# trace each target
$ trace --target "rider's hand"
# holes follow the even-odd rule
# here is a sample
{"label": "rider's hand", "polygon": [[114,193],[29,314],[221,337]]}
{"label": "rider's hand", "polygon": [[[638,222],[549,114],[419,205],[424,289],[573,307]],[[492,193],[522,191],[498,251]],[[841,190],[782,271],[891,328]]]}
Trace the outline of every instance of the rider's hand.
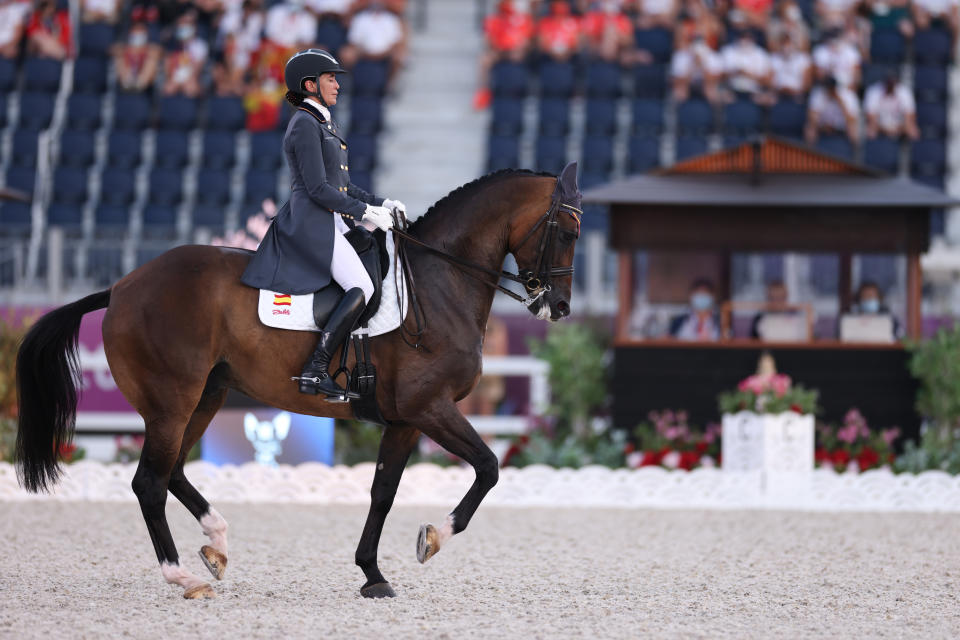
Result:
{"label": "rider's hand", "polygon": [[362,221],[369,221],[377,227],[386,232],[393,227],[393,219],[391,210],[383,206],[376,206],[367,204],[365,212],[362,217]]}
{"label": "rider's hand", "polygon": [[401,214],[405,216],[406,211],[406,207],[400,200],[385,199],[382,206],[390,210],[398,209]]}

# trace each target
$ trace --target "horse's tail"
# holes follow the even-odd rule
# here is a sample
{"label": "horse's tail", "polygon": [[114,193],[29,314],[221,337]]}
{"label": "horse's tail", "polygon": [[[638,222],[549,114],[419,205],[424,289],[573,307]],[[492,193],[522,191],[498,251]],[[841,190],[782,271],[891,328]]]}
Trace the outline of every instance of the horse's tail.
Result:
{"label": "horse's tail", "polygon": [[78,335],[82,318],[86,313],[107,307],[110,299],[110,290],[105,290],[54,310],[41,317],[28,331],[19,349],[16,364],[16,377],[18,408],[18,429],[15,448],[19,481],[30,492],[48,491],[60,476],[59,459],[61,447],[71,442],[78,399],[76,383],[80,378],[78,351]]}

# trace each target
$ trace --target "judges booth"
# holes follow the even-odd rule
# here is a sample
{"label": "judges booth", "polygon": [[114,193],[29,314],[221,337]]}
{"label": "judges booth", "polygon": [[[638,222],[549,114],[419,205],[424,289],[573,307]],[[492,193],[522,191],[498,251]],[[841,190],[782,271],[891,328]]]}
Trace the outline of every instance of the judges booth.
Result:
{"label": "judges booth", "polygon": [[[612,387],[614,425],[629,428],[645,420],[650,410],[686,409],[699,426],[719,419],[716,395],[755,371],[760,354],[770,351],[779,370],[809,388],[819,388],[824,419],[838,423],[852,406],[860,409],[874,428],[899,426],[907,437],[916,433],[920,423],[914,409],[916,383],[907,370],[908,353],[899,340],[868,340],[875,326],[865,328],[866,341],[840,340],[839,327],[851,305],[854,286],[853,255],[896,254],[905,258],[905,294],[902,308],[893,310],[904,321],[906,337],[921,337],[922,278],[920,257],[928,247],[930,210],[958,204],[943,193],[903,178],[893,177],[779,139],[766,138],[676,164],[670,168],[597,187],[584,193],[584,203],[608,205],[610,213],[610,248],[618,253],[618,305]],[[737,303],[730,304],[731,256],[743,252],[829,254],[837,257],[837,331],[815,334],[813,312],[803,300],[792,300],[803,323],[791,339],[760,341],[730,330]],[[675,266],[696,267],[716,283],[724,331],[719,341],[681,341],[668,336],[650,337],[635,326],[639,310],[657,303],[648,293],[662,288]]]}

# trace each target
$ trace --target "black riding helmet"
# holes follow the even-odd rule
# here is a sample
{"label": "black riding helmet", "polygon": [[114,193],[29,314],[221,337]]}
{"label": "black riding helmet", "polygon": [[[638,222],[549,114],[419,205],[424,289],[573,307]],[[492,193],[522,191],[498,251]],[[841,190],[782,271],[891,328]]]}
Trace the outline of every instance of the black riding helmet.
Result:
{"label": "black riding helmet", "polygon": [[289,91],[302,95],[307,95],[319,97],[318,93],[308,93],[303,86],[306,80],[317,80],[323,73],[347,73],[336,58],[328,52],[321,49],[311,48],[299,52],[292,56],[285,66],[284,75],[285,83]]}

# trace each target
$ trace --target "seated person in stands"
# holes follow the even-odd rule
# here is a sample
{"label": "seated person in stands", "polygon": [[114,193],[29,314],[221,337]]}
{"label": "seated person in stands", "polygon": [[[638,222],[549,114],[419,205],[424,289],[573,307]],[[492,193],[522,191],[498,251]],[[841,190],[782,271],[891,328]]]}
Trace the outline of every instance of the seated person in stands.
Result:
{"label": "seated person in stands", "polygon": [[243,96],[247,90],[246,83],[249,68],[250,58],[249,53],[239,46],[239,41],[237,35],[229,34],[223,38],[221,48],[215,52],[212,73],[216,94],[220,96]]}
{"label": "seated person in stands", "polygon": [[582,29],[588,54],[595,59],[628,64],[634,61],[636,54],[634,43],[633,26],[630,19],[622,10],[620,0],[604,0],[593,4],[584,17],[582,23]]}
{"label": "seated person in stands", "polygon": [[30,2],[19,0],[0,0],[0,57],[10,59],[19,57],[20,44],[23,36],[28,14],[30,13]]}
{"label": "seated person in stands", "polygon": [[856,95],[849,89],[840,85],[831,75],[812,91],[808,107],[807,121],[805,127],[805,140],[813,145],[821,134],[834,135],[846,135],[854,145],[859,141],[859,105]]}
{"label": "seated person in stands", "polygon": [[500,0],[496,12],[485,19],[484,25],[487,47],[480,60],[480,85],[474,97],[474,109],[481,110],[487,108],[492,100],[492,94],[489,87],[489,76],[491,68],[498,62],[505,60],[523,62],[526,58],[534,33],[534,25],[532,17],[528,13],[517,8],[513,0]]}
{"label": "seated person in stands", "polygon": [[806,52],[810,51],[810,30],[804,19],[802,11],[795,0],[785,0],[778,4],[775,15],[771,20],[767,28],[766,37],[768,49],[772,52],[777,52],[784,41],[783,37],[789,34],[795,47],[799,50]]}
{"label": "seated person in stands", "polygon": [[125,91],[141,91],[148,90],[152,87],[158,71],[161,54],[160,48],[149,41],[149,33],[147,25],[142,22],[135,22],[131,26],[126,39],[113,46],[114,65],[119,88]]}
{"label": "seated person in stands", "polygon": [[960,23],[960,5],[954,0],[913,0],[912,6],[913,18],[917,30],[927,29],[931,27],[941,26],[949,30],[953,38],[955,47]]}
{"label": "seated person in stands", "polygon": [[[637,26],[642,29],[661,28],[667,29],[672,31],[675,27],[679,9],[679,2],[675,0],[638,0],[637,4],[639,8],[637,22]],[[622,3],[617,1],[618,8]]]}
{"label": "seated person in stands", "polygon": [[719,101],[719,83],[723,70],[723,65],[719,54],[699,35],[695,36],[684,30],[679,30],[677,34],[677,44],[672,57],[670,69],[674,99],[679,103],[688,99],[692,95],[701,94],[713,104]]}
{"label": "seated person in stands", "polygon": [[855,17],[855,13],[860,3],[859,0],[816,0],[814,7],[817,18],[821,29],[842,28],[847,22]]}
{"label": "seated person in stands", "polygon": [[879,135],[895,139],[905,136],[913,141],[919,138],[919,132],[916,121],[915,103],[912,91],[899,81],[896,72],[890,72],[881,83],[874,84],[866,92],[864,99],[864,111],[866,118],[867,138],[875,138]]}
{"label": "seated person in stands", "polygon": [[347,43],[341,51],[341,58],[346,68],[352,68],[358,60],[387,61],[389,65],[391,78],[403,64],[406,55],[407,39],[405,25],[401,17],[388,10],[383,0],[372,0],[365,9],[355,14],[352,19],[347,34]]}
{"label": "seated person in stands", "polygon": [[117,0],[82,0],[81,7],[81,18],[84,23],[100,23],[116,24],[119,18],[120,2]]}
{"label": "seated person in stands", "polygon": [[724,75],[728,89],[738,99],[745,98],[761,104],[767,104],[771,101],[768,91],[771,79],[771,66],[769,54],[756,43],[754,34],[750,29],[741,31],[736,41],[724,47],[721,51]]}
{"label": "seated person in stands", "polygon": [[869,17],[871,30],[897,28],[906,39],[911,39],[914,34],[914,25],[911,20],[910,9],[910,0],[865,0],[864,5]]}
{"label": "seated person in stands", "polygon": [[739,11],[743,17],[743,23],[746,28],[758,30],[762,34],[765,32],[769,24],[774,4],[772,0],[734,0],[733,5],[735,11]]}
{"label": "seated person in stands", "polygon": [[56,0],[39,0],[26,28],[27,42],[27,52],[30,56],[63,60],[72,56],[73,46],[70,18],[67,9],[57,10]]}
{"label": "seated person in stands", "polygon": [[899,339],[902,335],[902,331],[898,320],[884,303],[882,293],[878,285],[871,281],[864,281],[860,286],[856,294],[854,307],[851,312],[858,315],[879,315],[888,316],[892,319],[893,339]]}
{"label": "seated person in stands", "polygon": [[163,95],[182,95],[194,98],[199,96],[201,89],[201,74],[208,55],[208,46],[204,40],[197,35],[197,13],[191,9],[183,13],[177,20],[172,40],[168,45],[168,51],[164,60],[165,78],[163,89]]}
{"label": "seated person in stands", "polygon": [[580,20],[571,14],[570,5],[564,0],[553,0],[550,4],[550,13],[541,19],[537,25],[536,34],[537,49],[542,55],[561,62],[569,61],[578,51],[581,37]]}
{"label": "seated person in stands", "polygon": [[768,283],[766,290],[766,299],[764,310],[756,314],[753,319],[751,325],[751,337],[759,339],[763,338],[760,329],[763,318],[768,315],[782,315],[790,313],[787,288],[782,280],[775,280]]}
{"label": "seated person in stands", "polygon": [[690,287],[690,311],[671,319],[669,329],[670,335],[680,340],[691,341],[718,341],[721,336],[721,326],[719,316],[715,307],[715,289],[713,284],[710,280],[703,278],[697,278]]}
{"label": "seated person in stands", "polygon": [[811,87],[813,74],[813,68],[811,59],[807,52],[799,48],[790,32],[784,32],[781,37],[780,45],[777,52],[771,56],[772,70],[772,80],[773,88],[778,97],[791,99],[800,102],[804,100]]}
{"label": "seated person in stands", "polygon": [[832,77],[842,86],[850,89],[857,90],[861,81],[861,66],[862,58],[858,44],[855,40],[856,33],[852,32],[846,33],[841,29],[835,29],[827,34],[825,40],[813,49],[813,59],[816,70],[817,78],[821,80]]}

